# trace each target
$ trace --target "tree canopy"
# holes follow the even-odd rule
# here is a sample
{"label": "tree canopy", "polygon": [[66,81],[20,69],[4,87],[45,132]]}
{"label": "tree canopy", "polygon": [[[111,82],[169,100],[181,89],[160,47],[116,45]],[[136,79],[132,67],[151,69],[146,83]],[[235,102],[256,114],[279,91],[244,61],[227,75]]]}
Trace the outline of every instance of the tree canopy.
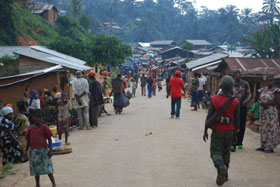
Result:
{"label": "tree canopy", "polygon": [[[174,40],[179,43],[188,39],[204,39],[209,41],[214,44],[220,44],[237,45],[240,41],[248,36],[250,32],[262,27],[262,23],[276,22],[279,15],[279,0],[264,0],[263,9],[258,13],[252,13],[252,9],[248,8],[241,10],[232,4],[218,10],[212,10],[202,6],[202,10],[198,10],[194,8],[193,1],[185,0],[156,0],[158,1],[148,0],[139,1],[133,0],[83,0],[81,8],[83,13],[92,20],[91,29],[94,33],[99,33],[118,36],[125,42],[146,42],[156,40]],[[105,22],[116,23],[121,29],[118,31],[113,31],[100,26]],[[64,7],[69,7],[74,0],[70,1],[63,0],[59,0],[55,2]]]}

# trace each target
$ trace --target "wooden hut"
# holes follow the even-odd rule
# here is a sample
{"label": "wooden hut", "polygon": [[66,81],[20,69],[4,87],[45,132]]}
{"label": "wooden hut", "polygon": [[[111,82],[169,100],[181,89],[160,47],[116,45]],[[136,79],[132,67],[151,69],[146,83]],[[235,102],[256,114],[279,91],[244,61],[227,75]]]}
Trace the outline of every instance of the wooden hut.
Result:
{"label": "wooden hut", "polygon": [[[1,99],[4,104],[13,104],[13,106],[16,106],[16,102],[22,99],[25,91],[35,90],[47,88],[48,89],[52,89],[54,85],[58,85],[60,90],[66,90],[71,95],[71,88],[69,84],[69,78],[65,74],[73,73],[78,70],[81,71],[87,71],[91,70],[91,67],[85,65],[86,62],[61,53],[56,52],[40,46],[29,46],[27,47],[0,47],[0,52],[4,51],[10,54],[12,53],[18,56],[20,74],[6,77],[0,77],[0,93]],[[5,55],[2,52],[1,55]]]}
{"label": "wooden hut", "polygon": [[30,4],[28,7],[28,9],[32,12],[30,13],[36,14],[43,17],[45,19],[49,22],[52,23],[56,22],[56,21],[58,17],[59,12],[56,6],[51,4]]}
{"label": "wooden hut", "polygon": [[[214,71],[211,75],[212,85],[212,91],[211,89],[212,94],[215,94],[219,87],[220,80],[223,75],[233,75],[235,70],[237,70],[237,69],[241,71],[242,79],[246,80],[250,85],[252,94],[252,103],[256,98],[257,94],[257,90],[262,87],[266,86],[266,79],[268,75],[274,75],[275,78],[278,78],[280,74],[280,58],[273,59],[257,58],[240,58],[226,57],[228,58],[223,58],[221,63],[220,64]],[[280,86],[279,82],[276,86]]]}

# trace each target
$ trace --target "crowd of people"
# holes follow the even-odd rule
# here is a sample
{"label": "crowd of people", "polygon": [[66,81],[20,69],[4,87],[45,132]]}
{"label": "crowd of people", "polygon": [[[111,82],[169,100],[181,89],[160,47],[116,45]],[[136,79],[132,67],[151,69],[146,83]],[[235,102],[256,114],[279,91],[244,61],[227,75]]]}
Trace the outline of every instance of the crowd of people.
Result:
{"label": "crowd of people", "polygon": [[[88,81],[80,70],[75,73],[75,79],[71,81],[72,95],[65,91],[59,92],[58,87],[55,85],[51,90],[47,89],[31,90],[30,93],[25,92],[22,99],[17,102],[18,115],[14,118],[14,111],[11,105],[3,106],[1,101],[0,103],[1,112],[0,117],[0,162],[5,165],[9,162],[25,162],[29,158],[31,175],[35,177],[37,186],[39,184],[40,175],[47,174],[55,187],[51,158],[52,154],[52,138],[52,133],[46,124],[55,122],[57,125],[57,130],[60,141],[64,133],[65,139],[65,145],[69,145],[69,132],[75,121],[78,125],[78,130],[91,130],[98,126],[98,119],[102,112],[111,115],[105,110],[104,99],[114,97],[113,103],[114,109],[116,114],[121,114],[124,108],[130,104],[130,98],[136,97],[136,91],[138,87],[138,79],[140,78],[141,95],[146,96],[150,99],[163,89],[162,80],[166,78],[166,88],[167,98],[171,97],[171,118],[180,119],[180,113],[182,102],[182,98],[189,90],[191,97],[191,103],[192,111],[198,111],[200,104],[204,102],[206,96],[208,96],[208,100],[205,105],[208,111],[203,138],[205,142],[208,138],[208,128],[212,129],[210,152],[214,165],[217,169],[218,173],[216,181],[218,185],[223,185],[228,179],[228,172],[230,161],[230,152],[235,152],[236,148],[243,149],[243,141],[245,133],[247,119],[252,124],[255,120],[259,120],[261,140],[260,145],[255,151],[262,151],[266,153],[273,153],[277,145],[280,144],[280,127],[279,123],[280,99],[280,89],[274,86],[274,80],[273,76],[267,76],[267,86],[258,90],[258,98],[255,102],[251,110],[247,111],[251,98],[251,92],[249,84],[241,78],[241,71],[236,70],[233,77],[229,76],[224,76],[221,81],[220,89],[215,96],[210,97],[210,92],[207,92],[207,74],[194,73],[194,77],[189,85],[184,73],[177,71],[173,74],[167,74],[163,71],[148,71],[125,75],[118,74],[116,78],[112,79],[110,89],[106,77],[102,84],[96,78],[96,74],[93,72],[88,73]],[[30,156],[26,155],[30,148]],[[38,163],[38,159],[43,161]],[[47,144],[50,144],[49,150]]]}

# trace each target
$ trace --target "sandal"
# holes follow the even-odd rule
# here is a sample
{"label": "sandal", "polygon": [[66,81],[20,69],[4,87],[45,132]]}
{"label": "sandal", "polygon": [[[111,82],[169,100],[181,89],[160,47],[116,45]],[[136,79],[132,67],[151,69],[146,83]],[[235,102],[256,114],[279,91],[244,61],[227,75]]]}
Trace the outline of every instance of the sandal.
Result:
{"label": "sandal", "polygon": [[91,127],[87,127],[86,130],[92,130],[92,128]]}
{"label": "sandal", "polygon": [[72,145],[68,142],[64,144],[66,145],[64,146],[67,146]]}
{"label": "sandal", "polygon": [[84,128],[83,127],[79,127],[78,130],[84,130]]}

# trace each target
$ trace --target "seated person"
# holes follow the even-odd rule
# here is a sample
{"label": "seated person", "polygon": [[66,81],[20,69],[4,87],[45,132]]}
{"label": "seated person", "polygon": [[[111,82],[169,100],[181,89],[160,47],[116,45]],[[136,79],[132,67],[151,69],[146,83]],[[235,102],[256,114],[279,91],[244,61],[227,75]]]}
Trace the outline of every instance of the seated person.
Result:
{"label": "seated person", "polygon": [[247,115],[247,120],[250,121],[250,126],[254,121],[259,119],[259,103],[257,100],[253,105],[251,109],[249,111]]}

